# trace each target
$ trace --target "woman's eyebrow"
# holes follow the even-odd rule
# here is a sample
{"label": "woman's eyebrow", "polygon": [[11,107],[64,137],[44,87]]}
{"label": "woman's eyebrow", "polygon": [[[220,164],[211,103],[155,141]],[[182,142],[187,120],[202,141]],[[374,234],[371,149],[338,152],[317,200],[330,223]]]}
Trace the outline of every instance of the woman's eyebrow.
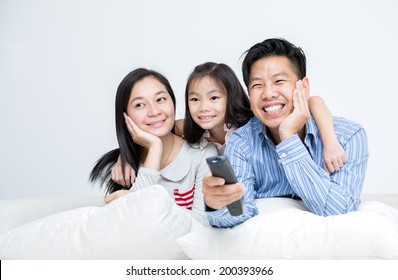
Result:
{"label": "woman's eyebrow", "polygon": [[[134,97],[130,103],[131,103],[137,100],[141,100],[145,98],[142,96],[136,96],[138,97]],[[156,96],[165,93],[163,94],[168,94],[168,92],[163,90],[161,90],[157,92],[154,94]]]}

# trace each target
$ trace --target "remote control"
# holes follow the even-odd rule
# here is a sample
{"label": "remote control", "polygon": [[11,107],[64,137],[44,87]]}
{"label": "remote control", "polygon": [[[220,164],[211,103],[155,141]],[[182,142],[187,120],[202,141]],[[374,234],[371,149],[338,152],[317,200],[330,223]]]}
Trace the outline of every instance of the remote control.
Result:
{"label": "remote control", "polygon": [[[237,182],[235,175],[229,162],[227,156],[221,155],[223,156],[217,156],[211,157],[206,159],[208,165],[213,176],[220,177],[224,179],[226,184],[232,184]],[[228,210],[232,216],[238,216],[243,214],[243,203],[242,199],[240,199],[227,205]]]}

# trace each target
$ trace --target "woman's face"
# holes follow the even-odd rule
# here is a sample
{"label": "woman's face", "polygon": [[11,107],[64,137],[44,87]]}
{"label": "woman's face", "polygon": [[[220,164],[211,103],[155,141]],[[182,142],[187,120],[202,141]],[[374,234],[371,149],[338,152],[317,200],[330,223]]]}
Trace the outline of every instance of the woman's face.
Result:
{"label": "woman's face", "polygon": [[131,92],[126,113],[134,122],[138,127],[144,131],[159,137],[169,134],[174,126],[175,121],[174,106],[173,101],[165,86],[153,76],[148,76],[137,82],[134,85]]}
{"label": "woman's face", "polygon": [[215,129],[223,129],[225,120],[225,116],[227,104],[227,93],[212,79],[206,76],[191,83],[188,94],[188,103],[190,114],[194,122],[198,124],[201,128],[210,130]]}

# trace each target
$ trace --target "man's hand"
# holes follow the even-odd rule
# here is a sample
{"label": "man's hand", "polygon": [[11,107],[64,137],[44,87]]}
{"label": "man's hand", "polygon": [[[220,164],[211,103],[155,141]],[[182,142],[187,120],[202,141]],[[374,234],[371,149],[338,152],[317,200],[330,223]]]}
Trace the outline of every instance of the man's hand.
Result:
{"label": "man's hand", "polygon": [[216,210],[221,208],[239,199],[243,196],[244,191],[244,187],[242,183],[238,182],[239,183],[225,185],[225,181],[223,178],[211,176],[205,176],[203,179],[202,192],[203,190],[206,205]]}
{"label": "man's hand", "polygon": [[306,122],[310,119],[310,112],[308,102],[308,93],[304,87],[302,81],[300,80],[296,82],[296,87],[293,92],[293,104],[294,108],[292,113],[285,119],[282,122],[279,128],[279,133],[281,141],[282,141],[297,133],[304,127]]}

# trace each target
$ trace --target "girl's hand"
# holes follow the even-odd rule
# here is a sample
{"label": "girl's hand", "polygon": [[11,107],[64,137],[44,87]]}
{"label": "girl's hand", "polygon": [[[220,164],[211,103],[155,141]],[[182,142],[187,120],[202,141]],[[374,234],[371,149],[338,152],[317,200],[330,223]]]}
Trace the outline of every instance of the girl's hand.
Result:
{"label": "girl's hand", "polygon": [[105,203],[107,204],[127,194],[134,191],[135,190],[119,190],[117,191],[112,193],[108,195],[104,198]]}
{"label": "girl's hand", "polygon": [[112,180],[118,184],[126,187],[130,187],[135,180],[136,176],[134,169],[132,168],[130,164],[126,162],[125,165],[125,173],[123,177],[121,159],[119,154],[119,156],[117,162],[111,171],[112,179]]}
{"label": "girl's hand", "polygon": [[336,141],[335,143],[331,144],[324,144],[323,159],[324,168],[327,172],[331,173],[339,171],[343,166],[346,161],[346,155],[344,150],[340,143]]}
{"label": "girl's hand", "polygon": [[125,113],[124,114],[125,120],[127,128],[135,143],[136,143],[145,148],[149,150],[152,147],[156,145],[162,145],[160,138],[149,133],[144,131],[137,126],[129,116]]}

